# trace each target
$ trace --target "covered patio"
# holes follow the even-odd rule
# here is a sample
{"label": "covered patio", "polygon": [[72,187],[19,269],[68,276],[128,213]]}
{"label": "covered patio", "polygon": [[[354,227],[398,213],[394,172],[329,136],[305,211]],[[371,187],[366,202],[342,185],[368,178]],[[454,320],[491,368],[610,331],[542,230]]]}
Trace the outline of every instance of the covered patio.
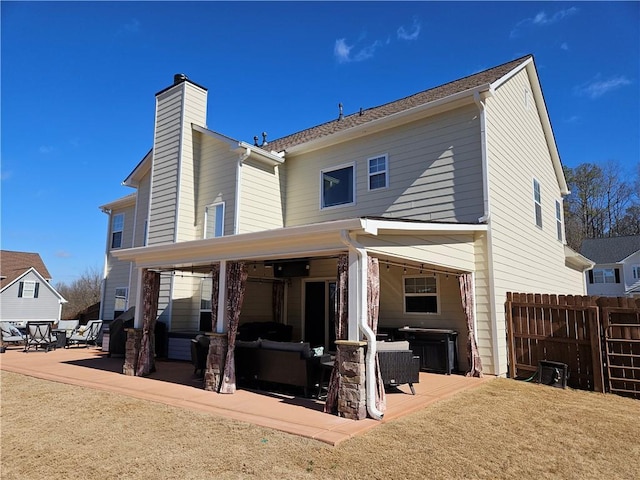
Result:
{"label": "covered patio", "polygon": [[[475,245],[485,225],[458,225],[361,218],[224,237],[129,249],[115,252],[118,259],[133,262],[137,271],[135,329],[129,330],[123,373],[145,377],[156,370],[151,337],[156,320],[164,315],[172,332],[180,322],[197,333],[196,325],[203,320],[194,315],[194,299],[198,293],[192,278],[212,279],[210,297],[211,319],[210,342],[204,389],[221,393],[236,393],[236,378],[234,356],[238,328],[247,307],[243,306],[250,271],[292,261],[303,264],[305,270],[282,283],[274,283],[273,296],[250,295],[253,303],[273,321],[292,326],[295,334],[294,342],[309,342],[311,336],[315,340],[311,348],[319,347],[336,354],[325,411],[349,418],[381,418],[384,414],[384,394],[376,354],[376,331],[379,324],[392,331],[410,324],[421,328],[426,321],[433,328],[456,328],[461,334],[462,369],[475,377],[482,373],[475,335],[475,324],[473,272],[476,268]],[[310,321],[319,304],[309,304],[309,281],[329,282],[333,278],[333,287],[328,282],[320,300],[325,302],[323,318]],[[406,281],[412,274],[420,280],[409,295]],[[392,278],[397,282],[385,288],[384,282]],[[162,297],[174,300],[162,307]],[[262,275],[257,281],[278,279]],[[439,314],[437,319],[429,318],[429,311]],[[163,282],[168,285],[167,294],[162,294]],[[267,308],[266,297],[273,304]],[[417,305],[424,309],[412,310]]]}
{"label": "covered patio", "polygon": [[382,422],[371,419],[357,421],[323,413],[323,402],[316,400],[266,392],[242,389],[231,395],[214,395],[202,389],[202,381],[193,375],[193,368],[188,362],[172,361],[160,361],[157,371],[145,377],[122,376],[122,358],[107,358],[106,353],[94,348],[73,348],[59,349],[47,353],[41,352],[23,353],[21,348],[10,348],[0,356],[0,369],[47,380],[101,390],[178,407],[212,414],[317,440],[329,444],[334,445],[374,428],[382,423],[387,423],[468,389],[478,386],[494,377],[474,378],[457,375],[420,374],[420,383],[415,385],[416,395],[407,394],[408,387],[404,386],[396,392],[390,391],[387,395],[387,409]]}

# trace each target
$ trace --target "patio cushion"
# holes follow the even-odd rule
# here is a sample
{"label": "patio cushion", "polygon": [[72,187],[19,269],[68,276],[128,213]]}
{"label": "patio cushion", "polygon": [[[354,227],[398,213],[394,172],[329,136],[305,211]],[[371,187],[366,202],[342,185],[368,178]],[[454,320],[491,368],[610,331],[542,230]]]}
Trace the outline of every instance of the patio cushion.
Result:
{"label": "patio cushion", "polygon": [[307,358],[311,357],[310,344],[306,342],[281,342],[269,340],[262,340],[261,345],[262,349],[270,349],[274,350],[285,351],[300,352],[303,358]]}
{"label": "patio cushion", "polygon": [[387,351],[406,350],[410,350],[409,341],[397,341],[387,342],[380,341],[376,342],[377,351]]}

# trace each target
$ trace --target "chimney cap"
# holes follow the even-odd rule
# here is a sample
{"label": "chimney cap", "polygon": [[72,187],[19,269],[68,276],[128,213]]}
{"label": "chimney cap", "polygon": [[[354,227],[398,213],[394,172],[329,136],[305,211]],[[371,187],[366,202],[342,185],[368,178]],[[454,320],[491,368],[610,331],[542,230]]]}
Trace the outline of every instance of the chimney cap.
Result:
{"label": "chimney cap", "polygon": [[176,85],[189,79],[188,78],[185,74],[182,73],[178,73],[174,75],[174,85]]}

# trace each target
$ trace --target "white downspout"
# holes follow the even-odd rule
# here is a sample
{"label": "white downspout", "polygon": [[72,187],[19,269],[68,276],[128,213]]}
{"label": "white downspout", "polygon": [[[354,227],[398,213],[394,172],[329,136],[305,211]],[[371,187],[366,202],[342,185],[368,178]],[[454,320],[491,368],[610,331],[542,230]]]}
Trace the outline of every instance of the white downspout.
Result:
{"label": "white downspout", "polygon": [[236,180],[236,184],[234,216],[234,234],[239,234],[240,207],[241,187],[241,175],[243,162],[250,156],[252,151],[250,148],[246,148],[246,151],[239,156],[237,165]]}
{"label": "white downspout", "polygon": [[367,340],[367,351],[365,361],[366,366],[365,371],[366,405],[369,415],[376,420],[381,420],[384,414],[376,408],[375,402],[376,390],[375,364],[376,344],[376,337],[374,333],[368,325],[367,316],[367,253],[364,247],[358,243],[352,238],[347,230],[341,230],[341,240],[357,255],[359,271],[359,287],[356,292],[358,300],[358,325]]}
{"label": "white downspout", "polygon": [[[497,315],[497,308],[493,258],[492,226],[489,189],[489,161],[486,137],[487,137],[486,107],[485,103],[481,100],[479,92],[474,92],[474,100],[480,112],[481,140],[481,151],[483,175],[483,188],[484,214],[477,221],[487,223],[487,261],[490,301],[490,310],[492,341],[492,351],[494,374],[500,375]],[[488,90],[488,96],[492,96],[492,90]]]}

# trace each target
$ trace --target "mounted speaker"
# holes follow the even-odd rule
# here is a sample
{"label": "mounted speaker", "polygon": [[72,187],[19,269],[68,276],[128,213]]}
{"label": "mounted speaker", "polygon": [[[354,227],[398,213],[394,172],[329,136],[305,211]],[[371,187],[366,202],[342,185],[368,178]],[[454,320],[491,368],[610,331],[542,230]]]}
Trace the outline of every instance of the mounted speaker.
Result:
{"label": "mounted speaker", "polygon": [[273,262],[273,273],[274,277],[279,278],[304,277],[309,275],[309,261],[286,261],[281,262]]}

